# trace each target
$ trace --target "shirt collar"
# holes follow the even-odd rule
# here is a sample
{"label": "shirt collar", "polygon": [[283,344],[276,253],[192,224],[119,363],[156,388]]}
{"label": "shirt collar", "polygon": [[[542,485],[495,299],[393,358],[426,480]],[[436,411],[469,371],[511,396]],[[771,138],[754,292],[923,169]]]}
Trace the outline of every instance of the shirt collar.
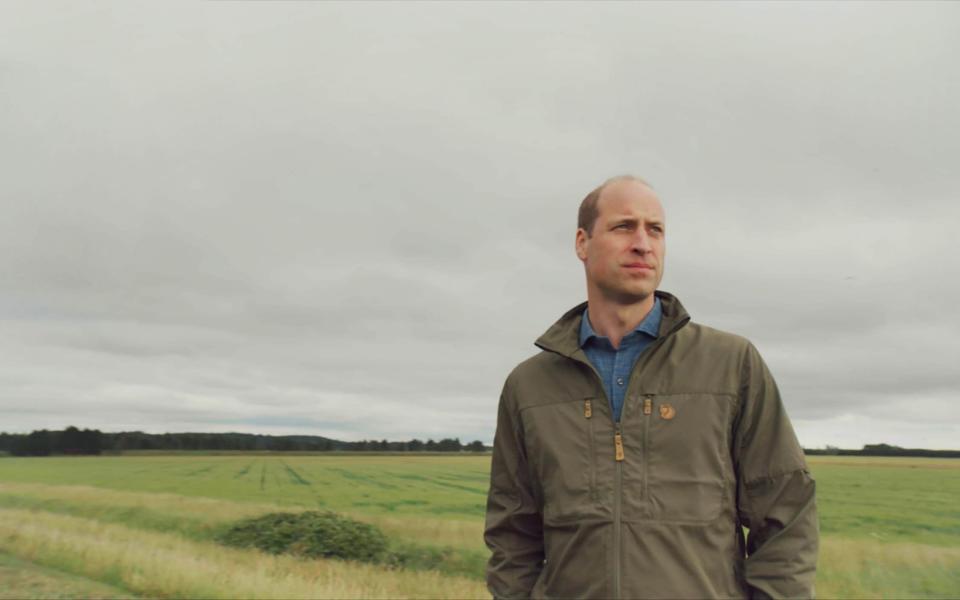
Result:
{"label": "shirt collar", "polygon": [[[633,331],[643,333],[653,338],[657,338],[661,322],[662,314],[661,302],[659,297],[655,297],[654,305],[647,315],[637,326]],[[602,338],[593,329],[589,322],[587,309],[585,308],[583,312],[579,334],[579,344],[582,348],[591,337]]]}

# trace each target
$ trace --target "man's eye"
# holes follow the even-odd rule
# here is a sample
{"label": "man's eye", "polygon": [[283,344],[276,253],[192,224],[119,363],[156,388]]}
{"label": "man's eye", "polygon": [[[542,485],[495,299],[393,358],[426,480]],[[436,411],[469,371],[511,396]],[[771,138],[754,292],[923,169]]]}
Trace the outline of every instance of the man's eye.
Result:
{"label": "man's eye", "polygon": [[626,228],[629,227],[628,224],[617,224],[614,229]]}

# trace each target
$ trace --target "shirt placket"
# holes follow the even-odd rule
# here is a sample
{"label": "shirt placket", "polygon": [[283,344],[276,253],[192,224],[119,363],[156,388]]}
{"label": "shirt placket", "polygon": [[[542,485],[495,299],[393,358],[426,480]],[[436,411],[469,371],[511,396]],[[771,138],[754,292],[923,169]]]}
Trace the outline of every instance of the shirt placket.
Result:
{"label": "shirt placket", "polygon": [[630,358],[635,355],[631,347],[636,340],[636,333],[630,333],[622,339],[619,348],[614,351],[614,363],[612,371],[612,385],[616,406],[614,410],[617,422],[622,414],[625,397],[625,387],[628,381],[629,371],[632,366]]}

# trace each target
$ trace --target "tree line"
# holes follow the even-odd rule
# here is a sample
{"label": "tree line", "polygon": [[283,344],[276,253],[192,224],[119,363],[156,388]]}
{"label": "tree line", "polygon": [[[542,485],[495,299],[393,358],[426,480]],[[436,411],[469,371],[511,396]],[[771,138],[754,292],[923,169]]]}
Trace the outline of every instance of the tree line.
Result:
{"label": "tree line", "polygon": [[882,443],[864,445],[861,450],[843,449],[833,446],[827,445],[825,449],[805,449],[804,452],[808,455],[867,456],[887,456],[920,457],[960,458],[960,450],[938,450],[911,448],[903,448],[898,446]]}
{"label": "tree line", "polygon": [[319,436],[301,435],[280,436],[242,433],[175,433],[151,434],[138,431],[110,433],[70,426],[63,430],[35,430],[28,434],[0,433],[0,450],[16,456],[89,455],[130,450],[225,450],[258,451],[308,451],[313,452],[340,451],[423,452],[482,452],[488,449],[479,439],[464,445],[458,438],[445,438],[438,441],[413,439],[408,441],[366,440],[347,442]]}
{"label": "tree line", "polygon": [[[138,431],[128,432],[106,433],[96,429],[80,429],[70,426],[63,430],[35,430],[28,434],[0,433],[0,453],[5,452],[17,456],[76,455],[96,455],[105,452],[121,452],[127,450],[183,451],[196,450],[330,452],[334,451],[419,452],[483,452],[490,449],[478,440],[463,445],[458,438],[445,438],[438,441],[413,439],[408,441],[366,440],[347,442],[319,436],[303,435],[282,436],[240,433],[175,433],[151,434]],[[960,458],[960,450],[936,450],[903,448],[887,444],[869,444],[858,450],[828,446],[824,449],[804,449],[806,455],[884,456]]]}

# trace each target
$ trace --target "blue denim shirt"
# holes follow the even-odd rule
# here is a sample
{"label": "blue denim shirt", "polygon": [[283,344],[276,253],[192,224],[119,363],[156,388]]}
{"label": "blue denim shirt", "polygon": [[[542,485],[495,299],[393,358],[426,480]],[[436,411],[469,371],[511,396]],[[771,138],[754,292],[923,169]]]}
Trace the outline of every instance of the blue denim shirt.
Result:
{"label": "blue denim shirt", "polygon": [[658,336],[662,315],[661,300],[655,297],[654,307],[638,326],[621,340],[619,349],[614,349],[608,337],[598,336],[589,323],[588,310],[584,309],[579,335],[580,346],[596,369],[600,376],[611,405],[615,420],[619,422],[629,377],[640,355]]}

